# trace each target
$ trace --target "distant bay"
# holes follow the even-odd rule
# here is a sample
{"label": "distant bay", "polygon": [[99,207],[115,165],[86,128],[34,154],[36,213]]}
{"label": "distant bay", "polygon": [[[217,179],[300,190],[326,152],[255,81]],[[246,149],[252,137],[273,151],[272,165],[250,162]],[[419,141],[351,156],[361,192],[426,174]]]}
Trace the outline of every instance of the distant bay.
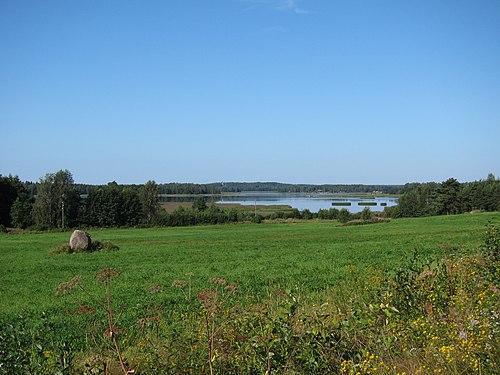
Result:
{"label": "distant bay", "polygon": [[328,194],[318,193],[312,194],[298,193],[260,192],[241,192],[243,193],[225,194],[215,198],[215,203],[220,204],[260,205],[288,205],[301,211],[307,209],[313,212],[317,212],[321,209],[326,209],[335,208],[340,209],[345,208],[352,213],[361,212],[365,207],[369,207],[371,211],[383,211],[385,207],[389,207],[397,205],[398,198],[394,197],[381,197],[374,195],[370,195],[350,196],[338,194]]}

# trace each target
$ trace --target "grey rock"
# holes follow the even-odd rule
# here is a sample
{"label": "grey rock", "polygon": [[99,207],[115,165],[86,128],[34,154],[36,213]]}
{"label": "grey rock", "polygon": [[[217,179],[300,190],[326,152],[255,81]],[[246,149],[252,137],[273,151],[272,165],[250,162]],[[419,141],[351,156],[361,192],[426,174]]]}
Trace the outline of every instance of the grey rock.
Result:
{"label": "grey rock", "polygon": [[69,244],[70,248],[74,251],[78,249],[81,250],[87,250],[85,251],[91,250],[91,239],[90,235],[83,231],[79,230],[75,230],[72,234],[70,238]]}

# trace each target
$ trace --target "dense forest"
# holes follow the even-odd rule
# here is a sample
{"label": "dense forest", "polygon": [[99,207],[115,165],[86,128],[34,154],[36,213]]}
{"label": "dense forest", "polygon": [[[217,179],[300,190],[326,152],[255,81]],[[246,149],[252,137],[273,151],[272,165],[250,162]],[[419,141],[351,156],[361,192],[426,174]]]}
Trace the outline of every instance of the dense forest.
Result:
{"label": "dense forest", "polygon": [[[461,183],[452,177],[441,183],[410,183],[403,186],[389,185],[295,185],[270,182],[242,183],[186,184],[175,183],[158,184],[154,181],[149,181],[142,185],[120,185],[114,182],[103,185],[75,184],[71,172],[64,170],[54,173],[49,173],[37,182],[23,182],[16,176],[0,176],[0,224],[3,228],[10,227],[40,229],[64,228],[81,226],[88,227],[176,226],[251,221],[259,222],[264,218],[245,210],[223,209],[214,205],[208,205],[202,197],[195,199],[191,208],[180,207],[170,214],[160,207],[160,196],[167,195],[195,194],[199,195],[220,194],[226,192],[253,191],[355,193],[379,193],[400,194],[399,205],[387,208],[376,215],[388,217],[409,217],[457,214],[475,210],[500,211],[500,180],[491,174],[484,180]],[[301,211],[295,209],[284,212],[275,212],[266,219],[334,219],[345,222],[355,219],[368,220],[373,216],[368,207],[360,214],[350,214],[347,209],[332,209],[311,213],[308,209]]]}
{"label": "dense forest", "polygon": [[[374,185],[352,184],[325,184],[321,185],[305,184],[289,184],[274,182],[219,182],[215,183],[204,184],[186,183],[158,183],[158,190],[160,195],[213,195],[225,193],[250,192],[270,192],[293,193],[369,193],[398,194],[403,190],[403,185]],[[89,194],[92,190],[97,189],[100,185],[80,184],[74,184],[76,190],[82,195]],[[29,191],[31,195],[36,195],[37,187],[40,183],[28,182],[23,182],[25,188]],[[132,189],[140,189],[142,185],[119,185]]]}
{"label": "dense forest", "polygon": [[496,179],[493,174],[489,174],[486,180],[462,183],[453,178],[451,178],[441,183],[415,183],[407,184],[402,188],[401,195],[397,206],[385,209],[395,217],[410,217],[458,214],[476,210],[491,211],[500,211],[500,180]]}
{"label": "dense forest", "polygon": [[[403,186],[397,185],[373,185],[351,184],[325,184],[321,185],[303,184],[287,184],[275,182],[253,182],[249,183],[233,182],[223,182],[217,185],[223,192],[236,192],[251,191],[255,192],[260,191],[273,192],[312,193],[318,192],[331,193],[370,193],[377,192],[387,194],[397,194]],[[217,184],[209,184],[208,186],[216,188]]]}

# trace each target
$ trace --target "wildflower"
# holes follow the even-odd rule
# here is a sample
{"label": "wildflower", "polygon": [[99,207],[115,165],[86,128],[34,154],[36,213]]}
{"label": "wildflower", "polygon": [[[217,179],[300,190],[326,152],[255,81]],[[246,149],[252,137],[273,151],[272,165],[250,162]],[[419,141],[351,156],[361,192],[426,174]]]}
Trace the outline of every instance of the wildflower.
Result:
{"label": "wildflower", "polygon": [[118,275],[120,275],[120,272],[112,268],[104,268],[97,272],[98,279],[100,282],[104,282]]}
{"label": "wildflower", "polygon": [[461,330],[459,333],[459,338],[463,340],[467,340],[467,333],[465,331]]}
{"label": "wildflower", "polygon": [[212,310],[212,311],[216,309],[216,302],[218,297],[218,293],[216,290],[210,289],[206,289],[208,290],[202,290],[198,293],[197,297],[203,308],[207,310]]}

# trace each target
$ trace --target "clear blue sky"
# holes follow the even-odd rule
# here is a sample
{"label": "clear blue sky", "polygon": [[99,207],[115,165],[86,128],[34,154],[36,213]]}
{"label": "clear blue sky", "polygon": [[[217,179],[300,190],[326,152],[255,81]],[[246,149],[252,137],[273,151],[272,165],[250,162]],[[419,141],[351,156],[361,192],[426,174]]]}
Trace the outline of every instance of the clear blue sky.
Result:
{"label": "clear blue sky", "polygon": [[298,183],[378,183],[395,184],[416,181],[442,181],[452,176],[463,182],[487,178],[488,173],[500,174],[500,1],[496,0],[219,0],[179,1],[79,0],[42,1],[0,0],[0,174],[16,174],[23,180],[37,180],[46,173],[68,168],[78,183],[143,183],[150,179],[162,182],[271,181]]}

